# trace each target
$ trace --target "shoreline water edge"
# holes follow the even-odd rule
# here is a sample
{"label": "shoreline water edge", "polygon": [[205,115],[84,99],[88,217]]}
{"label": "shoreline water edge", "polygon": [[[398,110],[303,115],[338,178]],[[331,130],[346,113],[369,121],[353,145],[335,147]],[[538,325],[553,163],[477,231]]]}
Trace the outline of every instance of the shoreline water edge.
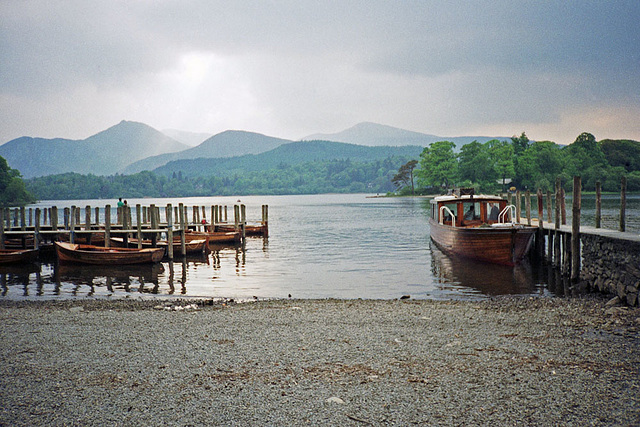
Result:
{"label": "shoreline water edge", "polygon": [[596,295],[563,298],[499,297],[481,301],[387,300],[272,300],[238,303],[231,300],[121,300],[0,301],[0,357],[4,364],[0,382],[0,425],[405,425],[413,423],[432,425],[636,425],[640,424],[640,309],[618,306]]}

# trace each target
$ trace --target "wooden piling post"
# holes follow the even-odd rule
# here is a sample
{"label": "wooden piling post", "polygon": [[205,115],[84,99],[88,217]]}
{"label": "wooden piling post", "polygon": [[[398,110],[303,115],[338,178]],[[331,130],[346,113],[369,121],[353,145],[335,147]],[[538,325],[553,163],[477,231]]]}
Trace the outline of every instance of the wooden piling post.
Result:
{"label": "wooden piling post", "polygon": [[40,222],[41,212],[40,208],[36,208],[35,210],[35,214],[34,235],[34,249],[39,249],[40,235]]}
{"label": "wooden piling post", "polygon": [[[50,220],[52,231],[56,232],[58,229],[58,210],[57,206],[53,206],[52,208],[51,206],[51,211]],[[52,239],[54,240],[58,240],[58,238],[57,233],[53,235]]]}
{"label": "wooden piling post", "polygon": [[[20,210],[20,230],[24,232],[25,230],[26,232],[26,214],[25,207],[21,207]],[[26,248],[26,234],[22,234],[21,238],[22,242],[22,248]]]}
{"label": "wooden piling post", "polygon": [[225,205],[224,208],[224,221],[227,222],[228,222],[228,212],[227,205]]}
{"label": "wooden piling post", "polygon": [[28,213],[28,223],[29,227],[33,226],[32,216],[33,214],[33,208],[29,208]]}
{"label": "wooden piling post", "polygon": [[173,210],[171,204],[167,204],[166,210],[167,230],[167,240],[168,244],[167,249],[167,255],[170,260],[173,260],[174,256],[173,237],[173,221],[172,214]]}
{"label": "wooden piling post", "polygon": [[243,203],[240,206],[240,215],[241,225],[242,237],[242,241],[244,244],[246,237],[246,207]]}
{"label": "wooden piling post", "polygon": [[626,208],[626,194],[627,182],[627,178],[623,176],[621,179],[621,194],[620,217],[620,222],[619,231],[625,232],[626,228],[625,220]]}
{"label": "wooden piling post", "polygon": [[20,210],[20,229],[23,231],[27,230],[26,229],[26,216],[25,207],[21,207]]}
{"label": "wooden piling post", "polygon": [[555,206],[555,220],[554,243],[554,257],[553,263],[556,267],[560,266],[561,260],[560,256],[561,244],[560,223],[561,225],[560,210],[561,205],[560,201],[561,193],[560,194],[561,183],[560,178],[557,177],[555,187],[555,197],[556,201]]}
{"label": "wooden piling post", "polygon": [[552,196],[551,192],[547,189],[546,195],[547,201],[546,199],[547,211],[547,221],[550,225],[551,224],[553,220],[552,210]]}
{"label": "wooden piling post", "polygon": [[[240,222],[239,206],[238,205],[234,205],[234,230],[237,232],[241,232],[239,224]],[[241,241],[242,239],[242,234],[241,236]]]}
{"label": "wooden piling post", "polygon": [[[149,208],[149,217],[151,225],[151,229],[154,230],[158,229],[159,225],[159,221],[158,220],[159,214],[156,208],[156,204],[151,204]],[[151,239],[152,247],[157,247],[157,238],[158,236],[156,231],[151,234]],[[168,242],[172,242],[170,239]]]}
{"label": "wooden piling post", "polygon": [[[84,230],[89,231],[87,230],[91,230],[91,208],[89,205],[85,206],[85,219]],[[88,244],[91,244],[91,234],[86,234],[86,240]]]}
{"label": "wooden piling post", "polygon": [[5,226],[5,209],[1,208],[0,208],[0,249],[5,249],[5,236],[4,232]]}
{"label": "wooden piling post", "polygon": [[43,225],[46,225],[48,222],[48,213],[50,208],[45,208],[43,214]]}
{"label": "wooden piling post", "polygon": [[519,190],[517,191],[516,192],[515,198],[516,202],[516,223],[518,224],[520,223],[521,215],[521,195]]}
{"label": "wooden piling post", "polygon": [[571,240],[571,280],[576,283],[579,279],[581,266],[580,263],[580,225],[581,203],[581,177],[575,175],[574,179],[573,192],[572,229]]}
{"label": "wooden piling post", "polygon": [[537,240],[537,253],[540,258],[540,260],[544,260],[545,251],[544,232],[544,207],[542,190],[538,188],[537,192],[538,212],[538,228],[536,240]]}
{"label": "wooden piling post", "polygon": [[571,269],[571,256],[570,233],[563,233],[562,242],[563,252],[562,254],[563,262],[561,271],[563,276],[570,275]]}
{"label": "wooden piling post", "polygon": [[531,216],[531,195],[530,190],[526,190],[525,195],[526,197],[525,204],[527,221],[527,225],[530,226],[532,225]]}
{"label": "wooden piling post", "polygon": [[[130,222],[130,209],[128,205],[126,205],[122,207],[122,224],[123,230],[130,230],[131,227]],[[126,231],[123,235],[124,247],[128,247],[128,238],[129,233],[127,232]]]}
{"label": "wooden piling post", "polygon": [[561,186],[560,190],[561,192],[561,219],[562,225],[566,225],[566,194],[564,189],[565,188]]}
{"label": "wooden piling post", "polygon": [[107,204],[105,207],[105,247],[110,247],[111,221],[111,205]]}
{"label": "wooden piling post", "polygon": [[69,231],[70,229],[69,236],[69,240],[72,245],[75,241],[75,235],[76,213],[76,207],[72,206],[70,210],[70,216]]}
{"label": "wooden piling post", "polygon": [[142,211],[141,204],[137,203],[139,204],[136,204],[136,227],[137,245],[138,249],[142,249]]}
{"label": "wooden piling post", "polygon": [[596,185],[596,191],[595,212],[595,228],[600,228],[601,226],[601,182],[597,180]]}
{"label": "wooden piling post", "polygon": [[95,206],[95,223],[98,229],[100,228],[100,207]]}
{"label": "wooden piling post", "polygon": [[264,236],[267,237],[269,232],[268,231],[268,205],[263,205],[262,214],[262,223],[264,227]]}
{"label": "wooden piling post", "polygon": [[[181,212],[180,218],[181,238],[181,252],[184,257],[186,254],[186,239],[185,232],[186,226],[185,222],[186,214],[184,207],[182,203],[180,203],[180,207],[179,211]],[[174,242],[170,242],[171,245]]]}

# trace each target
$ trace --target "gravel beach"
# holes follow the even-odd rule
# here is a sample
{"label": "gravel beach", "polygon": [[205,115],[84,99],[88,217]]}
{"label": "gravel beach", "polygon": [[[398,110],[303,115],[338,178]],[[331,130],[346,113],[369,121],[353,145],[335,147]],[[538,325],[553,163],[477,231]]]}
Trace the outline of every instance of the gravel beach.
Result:
{"label": "gravel beach", "polygon": [[615,306],[598,297],[574,298],[498,298],[486,301],[342,300],[284,300],[243,303],[183,300],[165,301],[0,301],[1,330],[0,425],[400,425],[640,425],[640,310]]}

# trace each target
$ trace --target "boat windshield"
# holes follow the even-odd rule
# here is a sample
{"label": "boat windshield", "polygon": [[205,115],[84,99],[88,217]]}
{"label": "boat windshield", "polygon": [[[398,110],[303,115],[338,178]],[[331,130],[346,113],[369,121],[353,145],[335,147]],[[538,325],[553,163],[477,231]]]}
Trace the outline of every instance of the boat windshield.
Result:
{"label": "boat windshield", "polygon": [[480,202],[464,202],[463,205],[464,216],[464,220],[480,220],[481,216],[480,207]]}

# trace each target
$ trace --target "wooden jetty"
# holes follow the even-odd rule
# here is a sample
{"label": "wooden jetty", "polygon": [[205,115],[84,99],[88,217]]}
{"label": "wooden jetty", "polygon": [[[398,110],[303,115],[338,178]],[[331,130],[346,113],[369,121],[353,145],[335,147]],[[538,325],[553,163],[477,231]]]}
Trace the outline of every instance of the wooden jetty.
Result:
{"label": "wooden jetty", "polygon": [[[113,207],[108,203],[104,208],[87,206],[83,209],[75,206],[64,208],[60,213],[57,206],[46,208],[8,208],[0,209],[0,249],[11,248],[28,248],[53,247],[53,242],[64,241],[110,247],[111,237],[121,237],[126,243],[131,238],[141,249],[143,241],[149,241],[152,247],[157,247],[161,240],[180,243],[179,254],[186,254],[187,240],[184,236],[191,231],[199,232],[214,231],[230,228],[240,236],[238,244],[244,244],[247,227],[259,226],[261,236],[268,236],[268,205],[262,205],[262,219],[256,224],[248,224],[246,218],[246,205],[234,205],[234,220],[229,224],[227,206],[216,205],[208,206],[189,206],[179,203],[178,205],[168,204],[163,209],[153,204],[149,206],[135,205],[134,217],[130,206]],[[167,258],[174,259],[174,245],[167,245]],[[209,221],[206,212],[210,212]]]}
{"label": "wooden jetty", "polygon": [[[585,226],[581,224],[581,177],[574,177],[571,224],[567,225],[566,216],[565,195],[558,179],[556,185],[554,209],[551,193],[547,193],[547,222],[544,218],[544,195],[540,189],[536,194],[538,209],[537,217],[532,217],[530,209],[526,208],[526,217],[516,216],[517,221],[538,227],[532,254],[536,260],[558,268],[562,276],[568,277],[572,283],[582,282],[595,289],[614,294],[629,305],[634,306],[639,305],[640,283],[640,234],[627,232],[625,222],[626,198],[626,179],[622,179],[621,188],[620,224],[618,230],[605,229],[601,228],[601,195],[599,182],[596,186],[596,207],[595,226]],[[521,195],[518,191],[515,196],[516,200],[516,211],[521,205]],[[527,190],[524,201],[530,203],[531,195]]]}

